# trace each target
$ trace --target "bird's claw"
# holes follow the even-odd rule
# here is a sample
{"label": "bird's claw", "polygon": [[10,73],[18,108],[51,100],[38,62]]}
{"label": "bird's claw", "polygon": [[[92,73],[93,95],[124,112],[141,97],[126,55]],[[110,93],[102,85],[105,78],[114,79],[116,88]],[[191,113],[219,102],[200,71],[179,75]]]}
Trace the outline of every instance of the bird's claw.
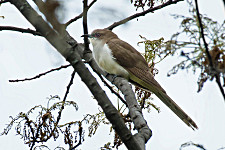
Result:
{"label": "bird's claw", "polygon": [[119,77],[117,75],[113,74],[111,74],[107,73],[106,76],[112,75],[112,83],[114,83],[116,78]]}

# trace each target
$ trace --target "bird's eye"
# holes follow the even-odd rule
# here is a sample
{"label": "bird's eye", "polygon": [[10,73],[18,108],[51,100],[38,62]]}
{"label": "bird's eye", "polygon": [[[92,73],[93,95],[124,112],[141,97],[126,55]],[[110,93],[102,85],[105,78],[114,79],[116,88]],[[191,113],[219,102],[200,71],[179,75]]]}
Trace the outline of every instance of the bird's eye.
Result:
{"label": "bird's eye", "polygon": [[100,33],[95,33],[95,37],[99,38],[101,35]]}

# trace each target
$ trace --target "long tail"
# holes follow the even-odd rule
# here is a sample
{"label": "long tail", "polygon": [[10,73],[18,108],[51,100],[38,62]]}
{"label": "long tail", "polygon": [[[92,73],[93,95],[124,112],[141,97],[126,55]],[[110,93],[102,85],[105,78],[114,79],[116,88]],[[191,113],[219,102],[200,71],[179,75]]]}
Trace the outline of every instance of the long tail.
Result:
{"label": "long tail", "polygon": [[[150,81],[148,77],[146,78],[143,78],[141,79],[137,77],[132,75],[130,78],[130,82],[144,89],[145,90],[153,92],[158,98],[174,112],[183,122],[194,130],[194,129],[198,129],[198,127],[194,121],[176,104],[166,93],[164,89],[159,85],[157,81],[152,78],[151,79]],[[148,76],[148,74],[146,75]]]}
{"label": "long tail", "polygon": [[194,129],[198,129],[198,127],[194,121],[178,106],[167,94],[161,91],[159,91],[154,94],[165,104],[180,118],[183,122],[194,130]]}

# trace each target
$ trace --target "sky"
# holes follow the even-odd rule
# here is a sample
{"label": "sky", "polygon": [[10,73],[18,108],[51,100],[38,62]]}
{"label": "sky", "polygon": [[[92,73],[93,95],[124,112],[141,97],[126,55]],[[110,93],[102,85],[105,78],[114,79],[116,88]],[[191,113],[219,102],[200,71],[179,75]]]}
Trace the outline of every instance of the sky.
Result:
{"label": "sky", "polygon": [[[173,99],[180,106],[188,113],[200,128],[196,132],[189,128],[176,117],[158,98],[154,97],[153,103],[160,107],[161,111],[160,113],[152,109],[150,113],[144,112],[144,116],[149,126],[153,132],[153,135],[146,145],[146,149],[157,150],[178,150],[181,144],[191,141],[195,143],[201,144],[208,150],[216,150],[225,146],[225,104],[221,94],[215,82],[207,82],[201,92],[197,94],[197,85],[198,73],[193,75],[192,71],[179,71],[175,76],[167,77],[167,72],[177,63],[182,59],[178,56],[174,56],[166,59],[155,67],[160,71],[156,79]],[[36,105],[47,105],[47,98],[51,95],[57,95],[63,97],[72,72],[72,68],[66,69],[49,74],[39,79],[31,81],[15,83],[9,83],[8,80],[13,79],[21,79],[34,76],[38,74],[67,63],[60,55],[44,38],[27,34],[9,31],[0,31],[0,84],[0,95],[1,101],[0,110],[0,130],[1,132],[9,121],[9,116],[15,116],[20,112],[25,112]],[[172,18],[171,14],[177,14],[188,15],[188,5],[184,2],[179,2],[178,4],[172,5],[155,12],[131,21],[124,25],[118,27],[113,30],[120,38],[134,46],[138,51],[143,52],[145,47],[136,45],[140,40],[139,34],[151,40],[158,39],[162,37],[167,40],[175,33],[179,30],[180,21]],[[120,1],[121,0],[107,1],[100,0],[90,9],[88,19],[89,32],[97,28],[104,28],[117,21],[136,12],[126,0]],[[65,120],[81,120],[84,114],[93,114],[97,112],[99,107],[97,103],[93,98],[89,91],[80,79],[78,75],[75,75],[75,80],[69,95],[68,100],[73,100],[78,104],[79,108],[77,112],[70,108],[64,109],[63,116]],[[4,19],[0,18],[0,24],[34,29],[25,18],[10,4],[5,4],[0,6],[0,15],[5,17]],[[199,6],[200,12],[221,23],[225,17],[225,13],[222,0],[199,0]],[[86,136],[84,143],[77,149],[97,149],[113,138],[109,131],[109,126],[104,125],[98,129],[94,136],[90,138]],[[5,149],[10,150],[15,149],[20,150],[29,149],[17,135],[13,129],[7,136],[0,136],[0,149]],[[73,17],[78,15],[82,10],[82,1],[73,1],[68,1],[67,11],[64,15],[64,20],[68,20]],[[82,20],[79,20],[68,27],[68,32],[79,42],[83,42],[82,36]],[[113,103],[116,104],[116,97],[102,84],[101,84]],[[102,13],[102,11],[113,6],[116,10],[110,16]],[[50,143],[50,147],[60,146],[63,142],[59,139],[55,143],[52,139]],[[184,150],[197,149],[198,148],[189,147]],[[126,149],[123,145],[119,149]],[[101,81],[95,75],[99,82]]]}

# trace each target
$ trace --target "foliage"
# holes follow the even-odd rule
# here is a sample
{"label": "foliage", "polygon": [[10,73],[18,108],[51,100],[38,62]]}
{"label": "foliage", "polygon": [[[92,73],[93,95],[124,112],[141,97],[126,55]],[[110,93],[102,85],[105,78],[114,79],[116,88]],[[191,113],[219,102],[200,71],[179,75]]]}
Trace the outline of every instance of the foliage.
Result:
{"label": "foliage", "polygon": [[191,16],[173,15],[175,19],[182,19],[180,27],[181,31],[174,34],[166,47],[174,53],[180,53],[185,59],[176,65],[168,72],[168,76],[175,74],[180,70],[186,69],[187,70],[192,69],[194,73],[198,70],[200,71],[198,82],[198,92],[202,90],[204,84],[208,79],[213,80],[215,76],[219,76],[221,78],[225,79],[225,32],[224,34],[225,28],[225,21],[220,25],[218,22],[214,21],[205,15],[202,15],[201,18],[203,25],[205,37],[208,43],[208,46],[210,50],[210,54],[212,58],[213,68],[209,67],[209,61],[205,53],[205,48],[204,44],[201,40],[200,28],[195,11],[196,11],[192,4],[189,1],[190,9],[189,11]]}
{"label": "foliage", "polygon": [[[102,112],[99,108],[99,112],[93,115],[89,114],[84,115],[83,119],[79,121],[75,121],[67,122],[63,124],[58,123],[61,118],[61,115],[59,119],[60,112],[62,112],[62,106],[72,106],[78,112],[78,105],[73,101],[60,101],[60,97],[56,95],[57,96],[51,96],[48,98],[47,107],[40,105],[35,106],[29,110],[25,113],[21,112],[15,117],[10,116],[11,120],[10,122],[1,134],[2,135],[7,135],[14,125],[17,134],[23,139],[25,144],[28,144],[29,148],[34,150],[41,149],[50,149],[48,146],[43,144],[48,141],[52,138],[56,141],[60,136],[60,135],[64,137],[64,143],[69,146],[69,150],[78,147],[84,140],[85,135],[85,131],[83,125],[84,123],[88,125],[88,136],[90,137],[94,135],[101,124],[111,125],[110,124],[105,116],[104,112]],[[115,136],[113,144],[109,142],[103,147],[100,149],[114,148],[114,147],[118,148],[123,143],[119,137],[114,131],[111,126],[110,132],[113,132]],[[123,115],[125,121],[127,125],[131,129],[131,120],[125,115]],[[56,147],[55,150],[63,150],[63,147]],[[50,106],[51,101],[55,102]],[[121,116],[123,111],[121,106]],[[37,145],[37,143],[42,143],[41,145]],[[52,115],[57,114],[57,110],[59,115]]]}
{"label": "foliage", "polygon": [[[73,101],[66,101],[63,103],[57,95],[55,96],[51,96],[48,100],[47,107],[43,107],[42,105],[35,106],[25,113],[21,112],[15,117],[10,116],[11,120],[11,121],[4,130],[1,134],[2,135],[7,135],[11,129],[15,124],[15,128],[17,135],[18,135],[23,139],[25,144],[29,144],[28,145],[32,150],[32,148],[36,149],[49,148],[45,145],[39,145],[35,147],[34,148],[35,144],[40,143],[47,142],[51,137],[55,140],[57,140],[61,133],[62,134],[64,135],[64,143],[69,145],[70,148],[73,147],[73,144],[78,143],[77,137],[79,137],[81,143],[81,140],[84,140],[84,132],[82,129],[82,121],[69,122],[62,125],[57,124],[59,123],[60,118],[54,116],[55,111],[58,111],[58,115],[62,110],[62,106],[72,106],[77,112],[78,108],[77,104]],[[59,102],[54,102],[49,108],[49,105],[50,101],[57,101]],[[55,149],[63,149],[59,147],[58,147]]]}
{"label": "foliage", "polygon": [[[155,65],[163,60],[173,52],[169,49],[165,48],[167,46],[167,42],[164,42],[164,38],[161,38],[157,40],[149,40],[146,38],[140,35],[140,37],[145,41],[141,41],[137,43],[140,44],[144,44],[145,46],[145,52],[143,55],[145,59],[149,65],[150,69],[150,71],[154,77],[157,73],[158,75],[158,71],[155,67]],[[151,97],[152,93],[150,92],[145,91],[138,87],[135,87],[135,92],[137,96],[138,101],[142,107],[143,108],[148,110],[149,113],[150,109],[150,105],[151,106],[159,112],[160,112],[160,108],[151,102],[152,98]]]}
{"label": "foliage", "polygon": [[137,11],[139,9],[137,8],[142,8],[144,11],[145,7],[149,8],[153,8],[155,4],[155,3],[159,3],[157,2],[162,3],[166,0],[131,0],[131,2],[134,6],[134,8],[135,6]]}
{"label": "foliage", "polygon": [[[164,42],[163,38],[156,40],[151,41],[146,39],[147,38],[140,36],[145,40],[139,43],[145,44],[145,52],[144,56],[147,62],[151,63],[150,68],[154,68],[155,64],[159,63],[162,60],[169,55],[180,54],[184,59],[179,63],[172,67],[172,68],[167,75],[170,76],[177,73],[180,70],[186,69],[187,70],[192,69],[194,73],[198,70],[200,71],[198,82],[198,93],[202,90],[204,84],[208,79],[213,80],[216,75],[223,79],[225,87],[225,32],[224,34],[225,28],[225,20],[221,25],[217,22],[211,19],[204,15],[201,16],[205,33],[205,37],[207,38],[208,46],[210,50],[210,54],[212,58],[213,68],[210,67],[208,58],[205,53],[205,48],[204,44],[201,39],[200,29],[196,14],[195,15],[196,11],[192,4],[189,1],[190,9],[189,11],[191,16],[173,15],[175,19],[182,19],[180,27],[181,31],[176,33],[172,35],[171,40]],[[158,70],[152,69],[153,75],[157,74]]]}

